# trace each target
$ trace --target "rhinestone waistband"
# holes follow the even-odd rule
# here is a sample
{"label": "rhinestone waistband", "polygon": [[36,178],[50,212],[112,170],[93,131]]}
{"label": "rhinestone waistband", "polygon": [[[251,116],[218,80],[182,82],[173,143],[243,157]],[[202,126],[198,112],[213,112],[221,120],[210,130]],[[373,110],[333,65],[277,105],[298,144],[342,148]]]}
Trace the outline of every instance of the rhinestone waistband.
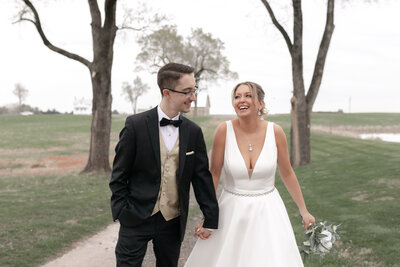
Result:
{"label": "rhinestone waistband", "polygon": [[275,187],[273,187],[273,188],[269,190],[264,192],[250,193],[245,192],[247,193],[236,192],[226,188],[224,188],[224,192],[225,191],[231,194],[238,196],[249,197],[253,197],[262,196],[270,193],[274,191],[275,189]]}

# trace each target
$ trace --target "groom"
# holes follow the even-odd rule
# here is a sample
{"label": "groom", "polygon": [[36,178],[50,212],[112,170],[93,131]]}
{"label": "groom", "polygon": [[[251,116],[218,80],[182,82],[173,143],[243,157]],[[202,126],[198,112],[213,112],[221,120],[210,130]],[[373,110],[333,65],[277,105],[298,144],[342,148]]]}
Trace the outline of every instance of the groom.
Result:
{"label": "groom", "polygon": [[201,229],[204,238],[211,233],[205,228],[216,229],[218,225],[218,206],[211,175],[209,171],[207,153],[201,128],[180,114],[190,112],[191,103],[196,99],[196,87],[193,68],[185,65],[174,63],[169,63],[161,68],[158,73],[157,80],[162,96],[161,104],[153,109],[127,118],[118,143],[115,150],[116,152],[111,179],[109,186],[112,192],[111,201],[111,208],[114,221],[119,219],[120,225],[119,236],[115,252],[117,260],[117,266],[141,266],[146,250],[148,241],[152,240],[157,266],[177,266],[181,244],[185,231],[188,212],[190,184],[192,182],[196,198],[204,216],[204,223]]}

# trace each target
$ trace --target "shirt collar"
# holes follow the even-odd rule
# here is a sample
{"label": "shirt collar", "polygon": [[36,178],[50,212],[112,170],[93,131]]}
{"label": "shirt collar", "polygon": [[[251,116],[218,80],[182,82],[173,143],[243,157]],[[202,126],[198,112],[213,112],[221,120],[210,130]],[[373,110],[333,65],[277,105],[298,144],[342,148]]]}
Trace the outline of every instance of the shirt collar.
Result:
{"label": "shirt collar", "polygon": [[162,110],[160,106],[160,105],[157,106],[158,118],[159,123],[162,119],[163,118],[169,119],[171,120],[175,120],[179,119],[180,113],[178,113],[178,115],[172,118],[169,118]]}

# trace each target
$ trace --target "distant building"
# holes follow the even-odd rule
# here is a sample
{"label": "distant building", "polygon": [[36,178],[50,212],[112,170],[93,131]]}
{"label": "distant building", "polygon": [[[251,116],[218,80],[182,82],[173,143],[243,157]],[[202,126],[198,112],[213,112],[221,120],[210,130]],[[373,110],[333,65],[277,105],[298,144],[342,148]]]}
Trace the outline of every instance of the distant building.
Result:
{"label": "distant building", "polygon": [[[197,109],[197,116],[206,116],[210,115],[210,99],[208,94],[207,96],[206,103],[207,104],[203,107],[198,106]],[[194,106],[192,103],[192,107],[189,113],[186,114],[188,115],[193,115],[194,110]]]}
{"label": "distant building", "polygon": [[74,108],[74,112],[72,113],[80,115],[85,114],[83,115],[91,114],[91,101],[84,98],[85,97],[79,98],[74,97],[74,104],[73,102]]}

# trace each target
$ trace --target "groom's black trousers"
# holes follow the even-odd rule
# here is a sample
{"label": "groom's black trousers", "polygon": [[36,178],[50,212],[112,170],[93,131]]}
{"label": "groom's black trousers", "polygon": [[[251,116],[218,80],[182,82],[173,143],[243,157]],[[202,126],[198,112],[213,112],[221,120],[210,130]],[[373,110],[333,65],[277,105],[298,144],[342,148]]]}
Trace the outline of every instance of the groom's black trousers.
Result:
{"label": "groom's black trousers", "polygon": [[138,267],[142,266],[142,262],[146,252],[148,242],[152,240],[153,244],[153,248],[156,258],[156,267],[176,267],[178,262],[181,244],[180,237],[180,226],[179,217],[166,221],[159,211],[156,214],[145,220],[142,224],[132,227],[120,226],[119,236],[115,252],[116,253],[117,267]]}

